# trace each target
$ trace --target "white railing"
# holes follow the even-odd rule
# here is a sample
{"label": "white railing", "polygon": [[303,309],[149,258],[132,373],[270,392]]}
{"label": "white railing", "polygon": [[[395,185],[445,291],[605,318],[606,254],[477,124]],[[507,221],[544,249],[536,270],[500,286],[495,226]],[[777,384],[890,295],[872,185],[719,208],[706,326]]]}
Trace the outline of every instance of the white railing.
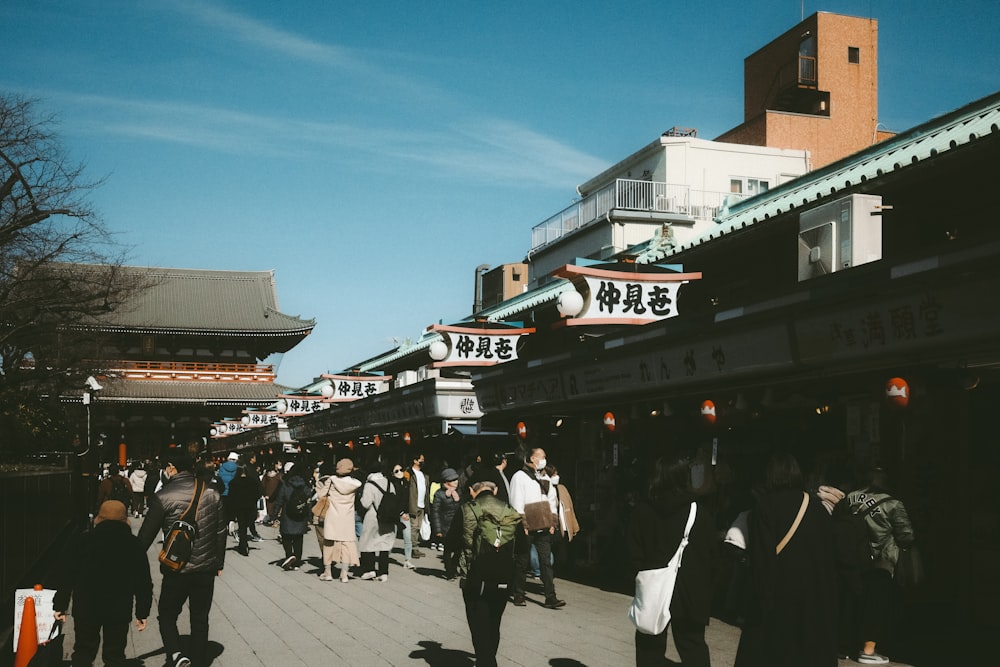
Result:
{"label": "white railing", "polygon": [[619,179],[584,198],[532,228],[532,249],[548,244],[605,215],[612,210],[657,212],[691,216],[696,219],[712,219],[718,214],[727,193],[692,190],[688,185],[678,185],[662,182],[627,179]]}

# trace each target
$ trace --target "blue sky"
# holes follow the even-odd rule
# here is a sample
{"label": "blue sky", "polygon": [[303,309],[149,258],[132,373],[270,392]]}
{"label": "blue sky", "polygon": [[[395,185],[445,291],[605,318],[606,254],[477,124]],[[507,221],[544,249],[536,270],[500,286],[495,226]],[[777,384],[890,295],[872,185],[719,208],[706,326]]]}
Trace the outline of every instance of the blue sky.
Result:
{"label": "blue sky", "polygon": [[208,269],[276,271],[281,311],[318,320],[315,332],[282,359],[278,381],[295,387],[395,347],[393,340],[416,339],[432,322],[460,320],[472,309],[474,267],[522,260],[530,245],[530,228],[572,202],[576,186],[676,126],[697,128],[701,137],[711,139],[742,122],[743,59],[816,10],[876,18],[880,25],[880,122],[898,132],[1000,89],[996,27],[1000,22],[1000,3],[990,0],[927,1],[775,0],[679,2],[419,2],[108,0],[5,0],[0,7],[6,68],[0,73],[0,90],[40,98],[43,108],[58,115],[65,147],[95,177],[108,177],[92,199],[107,224],[131,250],[132,264]]}

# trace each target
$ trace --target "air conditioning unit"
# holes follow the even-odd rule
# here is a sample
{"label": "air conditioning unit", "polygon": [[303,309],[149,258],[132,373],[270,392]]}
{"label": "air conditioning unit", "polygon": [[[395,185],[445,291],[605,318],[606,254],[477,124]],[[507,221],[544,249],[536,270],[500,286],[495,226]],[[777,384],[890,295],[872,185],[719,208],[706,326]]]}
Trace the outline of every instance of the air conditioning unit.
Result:
{"label": "air conditioning unit", "polygon": [[798,280],[802,281],[879,260],[882,256],[881,195],[851,195],[800,214],[798,245]]}

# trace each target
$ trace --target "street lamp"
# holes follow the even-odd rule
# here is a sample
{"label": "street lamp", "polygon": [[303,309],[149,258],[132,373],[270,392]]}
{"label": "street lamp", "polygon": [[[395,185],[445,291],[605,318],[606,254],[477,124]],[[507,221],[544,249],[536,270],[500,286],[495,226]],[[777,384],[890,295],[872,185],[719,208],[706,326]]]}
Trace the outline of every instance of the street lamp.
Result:
{"label": "street lamp", "polygon": [[86,406],[87,424],[87,449],[77,456],[85,456],[91,450],[91,411],[90,407],[92,402],[96,399],[96,392],[102,390],[103,386],[99,384],[93,376],[88,376],[85,382],[85,388],[82,395],[82,403]]}

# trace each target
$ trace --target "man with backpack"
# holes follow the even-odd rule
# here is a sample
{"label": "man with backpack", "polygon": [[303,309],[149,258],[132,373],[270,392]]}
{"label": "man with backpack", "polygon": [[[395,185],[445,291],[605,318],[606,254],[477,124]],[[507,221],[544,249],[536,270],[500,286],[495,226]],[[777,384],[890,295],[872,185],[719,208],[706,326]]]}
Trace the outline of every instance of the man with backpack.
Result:
{"label": "man with backpack", "polygon": [[112,463],[109,467],[108,476],[102,480],[98,488],[97,507],[100,508],[106,500],[116,500],[123,503],[128,511],[132,504],[132,492],[131,487],[125,477],[121,475],[121,467],[116,463]]}
{"label": "man with backpack", "polygon": [[[162,582],[157,609],[157,617],[168,667],[183,667],[207,665],[209,618],[216,577],[221,575],[224,563],[227,532],[219,492],[194,477],[194,458],[183,448],[174,448],[164,457],[167,480],[162,489],[149,499],[149,510],[137,536],[143,549],[148,549],[157,537],[166,533],[184,516],[193,518],[194,529],[189,553],[180,568],[161,564]],[[181,653],[177,621],[185,602],[189,603],[191,647],[191,658]]]}
{"label": "man with backpack", "polygon": [[472,499],[461,506],[463,525],[463,546],[459,561],[459,570],[462,575],[461,584],[467,619],[476,655],[476,666],[497,666],[496,656],[500,639],[500,627],[508,596],[507,589],[514,576],[514,538],[522,516],[508,504],[496,497],[497,487],[494,482],[474,477],[469,487]]}

